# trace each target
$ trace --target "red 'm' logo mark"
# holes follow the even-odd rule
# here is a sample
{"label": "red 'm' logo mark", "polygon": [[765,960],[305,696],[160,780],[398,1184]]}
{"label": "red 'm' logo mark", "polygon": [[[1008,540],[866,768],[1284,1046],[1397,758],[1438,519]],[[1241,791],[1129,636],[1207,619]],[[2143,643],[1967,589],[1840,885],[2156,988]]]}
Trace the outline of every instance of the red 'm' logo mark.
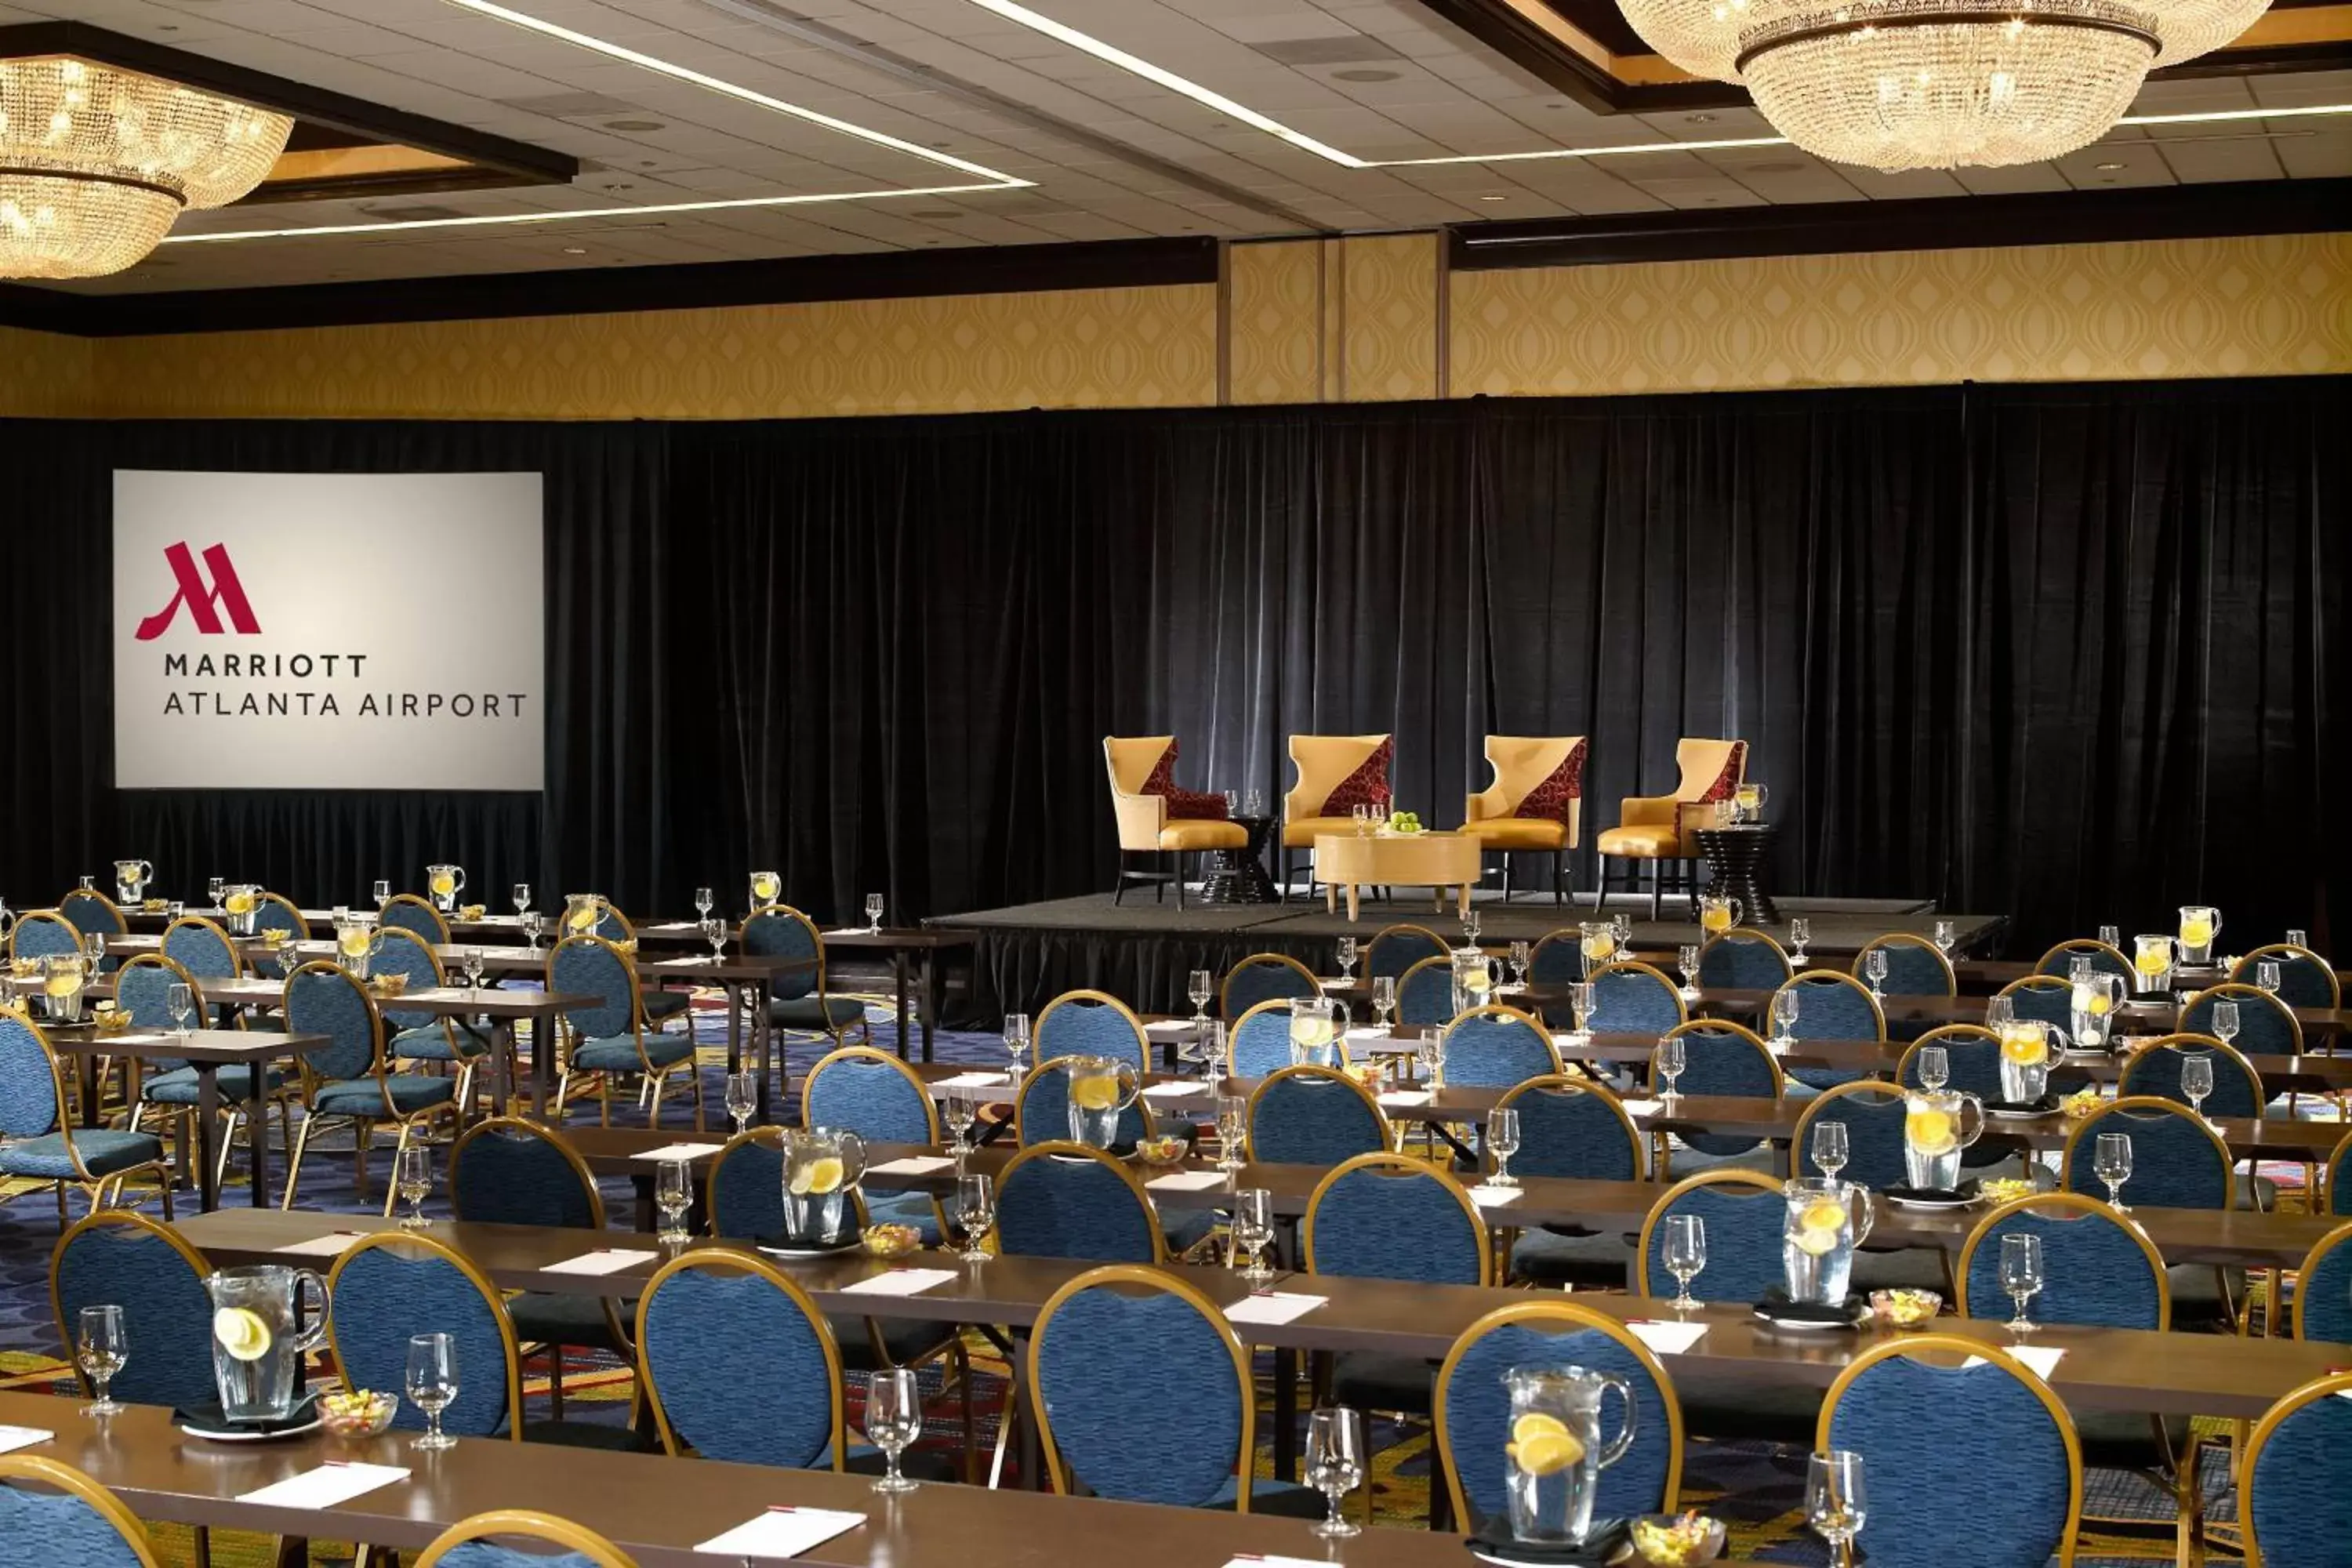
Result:
{"label": "red 'm' logo mark", "polygon": [[[204,562],[213,579],[208,587],[185,542],[168,546],[164,553],[177,585],[173,597],[159,611],[141,621],[135,640],[152,640],[168,629],[181,606],[185,604],[199,633],[220,635],[232,628],[239,635],[258,635],[261,631],[224,545],[215,543],[203,552]],[[227,625],[223,626],[222,611],[226,612]]]}

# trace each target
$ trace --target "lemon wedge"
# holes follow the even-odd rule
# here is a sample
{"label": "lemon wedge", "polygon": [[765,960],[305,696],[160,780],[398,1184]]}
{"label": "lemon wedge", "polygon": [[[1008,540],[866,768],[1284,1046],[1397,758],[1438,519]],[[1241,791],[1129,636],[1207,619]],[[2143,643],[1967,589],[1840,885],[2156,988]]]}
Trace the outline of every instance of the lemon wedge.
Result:
{"label": "lemon wedge", "polygon": [[213,1328],[215,1340],[228,1355],[240,1362],[255,1362],[268,1353],[273,1342],[273,1335],[268,1324],[249,1308],[227,1307],[215,1311]]}
{"label": "lemon wedge", "polygon": [[345,932],[339,941],[339,950],[343,955],[356,958],[365,954],[369,947],[369,938],[364,931],[355,928]]}
{"label": "lemon wedge", "polygon": [[1328,1017],[1312,1016],[1294,1020],[1291,1026],[1291,1038],[1301,1047],[1316,1047],[1326,1045],[1332,1039],[1334,1032],[1332,1023]]}
{"label": "lemon wedge", "polygon": [[2085,1011],[2092,1016],[2105,1016],[2110,1009],[2111,1000],[2108,994],[2104,989],[2091,995]]}
{"label": "lemon wedge", "polygon": [[1523,1473],[1532,1477],[1549,1477],[1582,1462],[1586,1452],[1583,1442],[1563,1429],[1507,1445],[1507,1454]]}
{"label": "lemon wedge", "polygon": [[1523,1444],[1542,1436],[1570,1436],[1565,1424],[1554,1416],[1543,1412],[1528,1412],[1514,1419],[1511,1430],[1511,1441]]}
{"label": "lemon wedge", "polygon": [[[1070,1100],[1083,1110],[1093,1111],[1109,1110],[1117,1105],[1118,1098],[1118,1085],[1114,1078],[1088,1078],[1075,1080],[1071,1087]],[[1323,1038],[1328,1040],[1328,1029]]]}
{"label": "lemon wedge", "polygon": [[431,877],[429,886],[434,894],[446,897],[455,894],[457,886],[455,879],[452,875],[442,873]]}
{"label": "lemon wedge", "polygon": [[819,1158],[793,1170],[790,1182],[790,1190],[795,1195],[822,1195],[830,1194],[841,1188],[845,1173],[840,1158],[828,1156]]}
{"label": "lemon wedge", "polygon": [[1911,1145],[1926,1153],[1939,1153],[1954,1146],[1958,1140],[1953,1119],[1948,1112],[1933,1109],[1923,1109],[1911,1111],[1906,1120],[1906,1137]]}
{"label": "lemon wedge", "polygon": [[248,893],[232,893],[226,898],[224,906],[226,913],[240,916],[252,912],[255,907],[255,895]]}
{"label": "lemon wedge", "polygon": [[2038,1065],[2045,1060],[2048,1055],[2046,1038],[2037,1031],[2021,1031],[2003,1037],[2001,1046],[2002,1053],[2009,1061],[2024,1066]]}

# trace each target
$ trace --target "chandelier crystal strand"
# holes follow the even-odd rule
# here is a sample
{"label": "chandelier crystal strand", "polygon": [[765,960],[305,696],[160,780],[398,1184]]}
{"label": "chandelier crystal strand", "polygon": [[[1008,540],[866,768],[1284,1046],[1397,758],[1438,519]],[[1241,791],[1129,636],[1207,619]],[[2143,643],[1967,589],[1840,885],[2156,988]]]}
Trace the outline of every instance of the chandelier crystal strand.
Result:
{"label": "chandelier crystal strand", "polygon": [[1620,0],[1621,12],[1640,37],[1674,66],[1695,76],[1729,81],[1739,79],[1735,66],[1742,30],[1763,20],[1768,7],[1758,0]]}
{"label": "chandelier crystal strand", "polygon": [[2156,63],[2160,68],[2179,64],[2237,40],[2266,10],[2271,0],[2142,0],[2143,7],[2155,17],[2163,45]]}
{"label": "chandelier crystal strand", "polygon": [[2148,12],[2106,0],[2034,0],[1997,9],[1974,0],[1869,0],[1865,4],[1790,10],[1744,33],[1738,68],[1762,114],[1792,143],[1831,161],[1884,170],[2010,165],[2055,159],[2096,141],[2126,112],[2158,50],[2158,21]]}

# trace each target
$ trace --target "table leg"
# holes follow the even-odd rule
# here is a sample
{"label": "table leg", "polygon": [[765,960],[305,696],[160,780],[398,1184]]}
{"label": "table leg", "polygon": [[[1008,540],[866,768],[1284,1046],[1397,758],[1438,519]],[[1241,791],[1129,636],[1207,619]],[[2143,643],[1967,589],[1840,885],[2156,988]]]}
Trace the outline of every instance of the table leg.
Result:
{"label": "table leg", "polygon": [[1350,881],[1347,887],[1348,920],[1351,925],[1359,921],[1360,908],[1360,888],[1359,884]]}
{"label": "table leg", "polygon": [[251,1204],[257,1209],[269,1207],[267,1174],[267,1113],[268,1103],[264,1091],[264,1070],[261,1063],[251,1064],[248,1097],[245,1106],[247,1123],[248,1153],[251,1166]]}
{"label": "table leg", "polygon": [[1457,889],[1457,918],[1466,920],[1469,910],[1471,897],[1471,886],[1465,882]]}
{"label": "table leg", "polygon": [[909,1037],[908,1018],[909,1010],[909,980],[906,952],[901,950],[893,952],[892,958],[897,1013],[897,1048],[899,1060],[906,1061],[909,1057]]}
{"label": "table leg", "polygon": [[1274,1395],[1272,1459],[1275,1480],[1290,1481],[1297,1476],[1298,1455],[1297,1430],[1297,1384],[1299,1369],[1297,1351],[1280,1347],[1274,1352],[1273,1365]]}
{"label": "table leg", "polygon": [[554,1062],[557,1042],[557,1024],[553,1014],[542,1014],[534,1017],[531,1107],[533,1119],[543,1121],[554,1090]]}
{"label": "table leg", "polygon": [[216,1064],[200,1061],[194,1064],[197,1079],[195,1159],[200,1211],[210,1212],[215,1208],[217,1198],[215,1149],[218,1135],[215,1125],[219,1107]]}
{"label": "table leg", "polygon": [[490,1079],[494,1115],[506,1117],[511,1089],[510,1078],[516,1046],[513,1020],[507,1018],[492,1019]]}
{"label": "table leg", "polygon": [[[1335,912],[1338,889],[1336,884],[1325,883],[1327,914]],[[1353,884],[1349,884],[1349,896],[1353,898]]]}
{"label": "table leg", "polygon": [[[746,991],[752,1011],[753,1055],[759,1068],[758,1113],[763,1121],[769,1121],[771,1076],[777,1065],[773,1045],[774,1031],[770,1014],[772,993],[768,981],[760,980],[747,987]],[[780,1077],[776,1085],[777,1092],[788,1094],[788,1086]]]}
{"label": "table leg", "polygon": [[919,986],[921,1000],[921,1057],[926,1065],[933,1061],[935,1021],[940,1008],[937,950],[926,950],[920,969]]}

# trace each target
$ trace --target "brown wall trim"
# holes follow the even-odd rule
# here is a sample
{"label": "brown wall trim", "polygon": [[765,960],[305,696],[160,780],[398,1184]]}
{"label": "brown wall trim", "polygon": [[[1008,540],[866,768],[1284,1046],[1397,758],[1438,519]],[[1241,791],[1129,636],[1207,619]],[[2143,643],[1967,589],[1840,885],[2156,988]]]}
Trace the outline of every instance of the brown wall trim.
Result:
{"label": "brown wall trim", "polygon": [[2141,189],[1767,206],[1561,220],[1463,225],[1449,230],[1449,266],[1455,271],[1687,260],[1776,255],[1806,255],[2344,231],[2352,228],[2352,178],[2197,184]]}
{"label": "brown wall trim", "polygon": [[83,296],[18,285],[0,285],[0,324],[95,338],[419,321],[606,313],[697,308],[1217,282],[1217,242],[1205,237],[994,247],[755,261],[600,268],[271,288]]}

